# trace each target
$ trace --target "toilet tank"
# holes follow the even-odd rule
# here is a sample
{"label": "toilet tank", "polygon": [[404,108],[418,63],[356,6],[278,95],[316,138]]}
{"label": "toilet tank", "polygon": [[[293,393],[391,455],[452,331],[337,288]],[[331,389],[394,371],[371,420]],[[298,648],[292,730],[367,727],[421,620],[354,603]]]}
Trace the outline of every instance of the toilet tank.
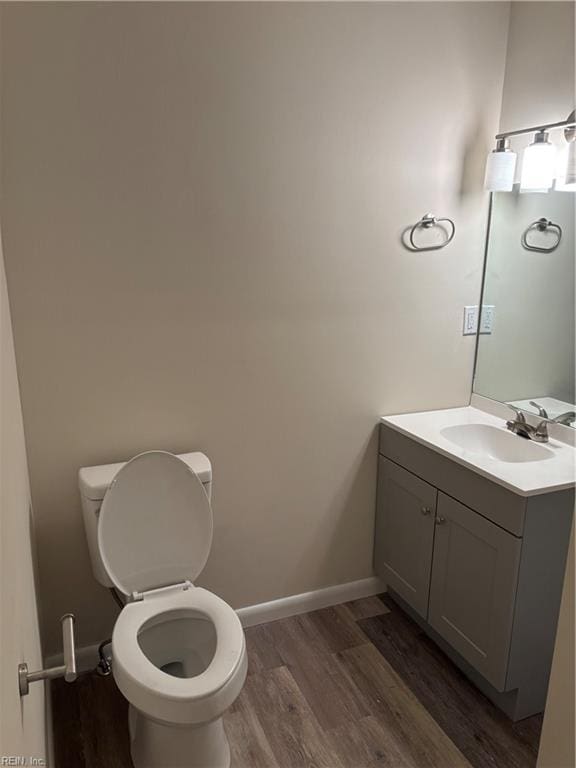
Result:
{"label": "toilet tank", "polygon": [[[93,572],[97,580],[106,587],[114,586],[107,574],[100,556],[98,544],[98,517],[103,498],[119,470],[124,466],[126,462],[80,468],[78,475],[78,480],[81,498],[84,524]],[[212,479],[212,470],[211,463],[207,456],[199,451],[178,455],[195,473],[201,481],[209,499],[211,499]]]}

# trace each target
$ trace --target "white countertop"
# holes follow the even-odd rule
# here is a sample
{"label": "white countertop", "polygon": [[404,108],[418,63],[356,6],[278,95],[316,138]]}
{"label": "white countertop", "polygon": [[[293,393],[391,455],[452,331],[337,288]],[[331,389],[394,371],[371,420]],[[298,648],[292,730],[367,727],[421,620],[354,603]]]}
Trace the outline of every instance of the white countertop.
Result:
{"label": "white countertop", "polygon": [[503,430],[513,439],[524,440],[506,430],[505,420],[471,406],[464,407],[381,417],[381,422],[418,442],[522,496],[531,496],[574,487],[576,478],[576,449],[570,445],[551,438],[544,446],[554,453],[546,461],[507,462],[461,448],[443,435],[440,431],[448,427],[468,424],[487,425]]}

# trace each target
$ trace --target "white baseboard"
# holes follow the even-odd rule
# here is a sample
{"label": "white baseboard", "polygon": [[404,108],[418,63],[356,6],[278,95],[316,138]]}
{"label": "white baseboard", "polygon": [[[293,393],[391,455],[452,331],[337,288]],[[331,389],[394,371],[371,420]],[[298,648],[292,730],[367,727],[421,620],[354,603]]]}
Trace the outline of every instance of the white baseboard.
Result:
{"label": "white baseboard", "polygon": [[[317,610],[353,600],[359,599],[379,594],[385,591],[385,587],[377,577],[370,577],[359,580],[273,600],[237,609],[237,613],[244,628]],[[98,644],[76,648],[77,671],[81,673],[94,670],[98,662]],[[61,665],[64,661],[61,653],[46,658],[45,662],[48,667]]]}
{"label": "white baseboard", "polygon": [[238,609],[237,613],[244,627],[248,627],[328,607],[345,602],[375,595],[385,591],[385,587],[376,576],[286,597]]}

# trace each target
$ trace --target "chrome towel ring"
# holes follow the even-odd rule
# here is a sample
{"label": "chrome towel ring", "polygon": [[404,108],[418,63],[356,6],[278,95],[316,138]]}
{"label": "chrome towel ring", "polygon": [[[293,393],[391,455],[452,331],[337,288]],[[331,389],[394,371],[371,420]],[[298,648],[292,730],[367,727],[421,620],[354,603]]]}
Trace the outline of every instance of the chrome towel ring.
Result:
{"label": "chrome towel ring", "polygon": [[[550,253],[557,249],[562,239],[562,229],[559,225],[543,217],[529,225],[523,233],[521,239],[522,246],[527,250],[545,253]],[[531,231],[536,231],[544,233],[550,230],[554,231],[556,235],[556,242],[547,247],[543,246],[537,246],[529,243],[528,236]]]}
{"label": "chrome towel ring", "polygon": [[[428,251],[441,249],[448,245],[453,240],[455,233],[455,225],[452,219],[444,217],[437,218],[431,214],[426,214],[416,223],[409,229],[409,236],[410,250],[417,251]],[[417,245],[414,238],[415,234],[418,229],[429,229],[435,226],[441,226],[442,222],[446,222],[448,225],[447,235],[445,241],[436,245],[421,246]],[[441,228],[445,230],[442,226]]]}

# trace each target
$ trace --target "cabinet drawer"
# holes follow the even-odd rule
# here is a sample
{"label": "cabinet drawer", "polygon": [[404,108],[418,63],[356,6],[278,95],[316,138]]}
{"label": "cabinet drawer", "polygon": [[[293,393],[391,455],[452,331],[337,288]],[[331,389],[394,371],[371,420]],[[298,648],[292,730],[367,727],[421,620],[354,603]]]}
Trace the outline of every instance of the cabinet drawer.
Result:
{"label": "cabinet drawer", "polygon": [[434,529],[434,520],[437,496],[437,489],[386,458],[380,457],[379,462],[377,507],[375,537],[374,564],[376,573],[423,617],[427,616]]}
{"label": "cabinet drawer", "polygon": [[505,690],[505,685],[513,621],[513,617],[521,549],[521,541],[462,504],[439,491],[438,500],[428,619],[431,626],[446,640],[499,691]]}

